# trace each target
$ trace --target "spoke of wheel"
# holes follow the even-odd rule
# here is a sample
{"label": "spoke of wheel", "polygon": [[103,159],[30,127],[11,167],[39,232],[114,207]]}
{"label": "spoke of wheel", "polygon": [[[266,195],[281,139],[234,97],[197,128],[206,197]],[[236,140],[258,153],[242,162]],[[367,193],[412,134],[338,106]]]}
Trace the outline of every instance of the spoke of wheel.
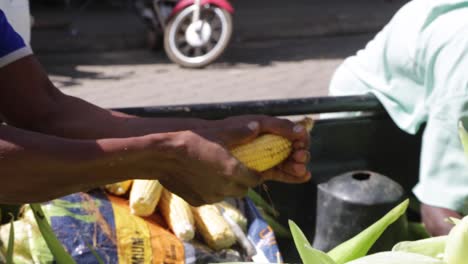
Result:
{"label": "spoke of wheel", "polygon": [[185,19],[184,21],[180,23],[180,25],[179,30],[183,32],[185,32],[190,24],[192,22],[188,19]]}
{"label": "spoke of wheel", "polygon": [[200,47],[196,47],[194,50],[194,56],[197,57],[202,56],[203,54],[202,48]]}
{"label": "spoke of wheel", "polygon": [[185,34],[177,34],[175,39],[176,43],[184,43],[185,41]]}
{"label": "spoke of wheel", "polygon": [[180,48],[181,52],[185,55],[189,56],[190,54],[191,49],[192,51],[192,47],[190,45],[186,44],[185,46],[181,47]]}
{"label": "spoke of wheel", "polygon": [[215,46],[216,42],[213,43],[211,40],[211,39],[206,43],[205,47],[206,49],[205,53],[207,53],[212,50]]}
{"label": "spoke of wheel", "polygon": [[213,29],[218,29],[222,28],[222,24],[220,20],[218,19],[213,19],[215,20],[211,21],[211,25]]}
{"label": "spoke of wheel", "polygon": [[206,12],[204,12],[203,17],[203,19],[209,22],[211,22],[216,18],[215,13],[210,10],[206,10]]}
{"label": "spoke of wheel", "polygon": [[218,41],[220,39],[222,31],[220,30],[214,30],[211,35],[210,39],[214,41]]}

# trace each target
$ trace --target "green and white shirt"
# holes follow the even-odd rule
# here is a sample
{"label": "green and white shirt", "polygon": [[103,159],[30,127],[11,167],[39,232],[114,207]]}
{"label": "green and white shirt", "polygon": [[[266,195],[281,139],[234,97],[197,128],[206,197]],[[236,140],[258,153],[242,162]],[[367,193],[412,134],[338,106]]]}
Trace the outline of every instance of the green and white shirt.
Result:
{"label": "green and white shirt", "polygon": [[413,0],[400,9],[391,20],[366,47],[354,56],[347,58],[334,74],[330,86],[330,95],[348,95],[368,93],[374,93],[384,106],[396,124],[405,131],[412,134],[416,133],[422,124],[426,123],[421,157],[420,180],[414,190],[415,195],[423,202],[430,205],[453,209],[468,214],[468,166],[457,131],[457,123],[460,118],[468,115],[468,1],[452,0]]}

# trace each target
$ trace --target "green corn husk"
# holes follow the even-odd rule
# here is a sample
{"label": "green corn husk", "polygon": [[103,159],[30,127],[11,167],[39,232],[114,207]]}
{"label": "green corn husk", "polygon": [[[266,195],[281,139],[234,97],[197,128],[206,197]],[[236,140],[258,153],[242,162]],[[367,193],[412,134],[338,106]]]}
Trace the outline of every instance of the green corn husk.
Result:
{"label": "green corn husk", "polygon": [[447,236],[441,236],[435,237],[419,240],[413,241],[407,241],[401,242],[397,244],[393,247],[392,251],[404,252],[413,253],[419,254],[439,259],[443,259],[447,238]]}
{"label": "green corn husk", "polygon": [[[28,240],[31,227],[25,220],[14,221],[13,227],[15,236],[13,256],[13,263],[17,264],[24,263],[33,263],[33,261],[30,250],[29,244],[29,240]],[[0,241],[8,241],[9,235],[12,230],[10,224],[4,225],[0,227]]]}
{"label": "green corn husk", "polygon": [[6,255],[6,263],[9,264],[13,264],[14,246],[15,237],[14,224],[14,218],[12,215],[11,220],[11,221],[9,233],[8,243]]}
{"label": "green corn husk", "polygon": [[363,257],[347,263],[345,264],[446,264],[444,261],[426,256],[418,254],[405,252],[381,252],[375,254]]}
{"label": "green corn husk", "polygon": [[410,241],[420,240],[428,238],[432,237],[431,236],[426,229],[424,224],[419,222],[413,222],[409,221],[408,224],[407,230],[408,234],[407,235],[407,239]]}
{"label": "green corn husk", "polygon": [[30,207],[33,212],[35,218],[39,229],[48,247],[54,258],[57,263],[70,264],[74,264],[76,263],[63,246],[57,238],[50,225],[42,209],[40,204],[30,204]]}
{"label": "green corn husk", "polygon": [[277,237],[280,238],[286,238],[288,239],[292,238],[291,232],[284,226],[277,221],[271,216],[265,212],[262,208],[258,207],[258,210],[267,223],[272,229]]}
{"label": "green corn husk", "polygon": [[404,214],[409,204],[409,200],[408,199],[403,202],[394,208],[379,220],[375,223],[354,237],[331,250],[328,254],[337,264],[343,264],[358,258],[365,256],[369,250],[375,242],[382,234],[386,229],[386,228],[398,219]]}
{"label": "green corn husk", "polygon": [[464,149],[466,155],[468,156],[468,133],[465,128],[462,121],[459,121],[458,126],[458,130],[460,139]]}
{"label": "green corn husk", "polygon": [[275,217],[278,217],[280,213],[267,202],[256,192],[252,189],[249,189],[247,195],[254,203],[257,206],[261,208],[266,212],[270,214]]}
{"label": "green corn husk", "polygon": [[312,247],[306,237],[300,229],[294,222],[290,220],[289,224],[294,241],[297,249],[301,258],[304,264],[336,264],[332,258],[325,253]]}
{"label": "green corn husk", "polygon": [[468,261],[468,217],[464,217],[459,223],[455,225],[449,233],[447,238],[445,250],[444,255],[444,260],[449,264],[466,264]]}

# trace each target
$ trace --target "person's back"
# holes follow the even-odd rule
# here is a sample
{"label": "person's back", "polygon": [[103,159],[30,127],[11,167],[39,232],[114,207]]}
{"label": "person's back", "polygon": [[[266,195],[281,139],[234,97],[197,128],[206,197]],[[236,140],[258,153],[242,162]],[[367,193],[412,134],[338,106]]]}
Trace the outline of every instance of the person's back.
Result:
{"label": "person's back", "polygon": [[423,140],[420,173],[420,181],[413,191],[422,202],[435,208],[447,208],[464,214],[468,213],[467,201],[468,193],[468,166],[457,133],[457,122],[468,113],[468,26],[468,1],[415,0],[402,7],[388,24],[365,48],[346,60],[337,70],[330,84],[330,95],[345,95],[371,93],[376,95],[397,125],[406,132],[415,134],[422,125],[426,124]]}

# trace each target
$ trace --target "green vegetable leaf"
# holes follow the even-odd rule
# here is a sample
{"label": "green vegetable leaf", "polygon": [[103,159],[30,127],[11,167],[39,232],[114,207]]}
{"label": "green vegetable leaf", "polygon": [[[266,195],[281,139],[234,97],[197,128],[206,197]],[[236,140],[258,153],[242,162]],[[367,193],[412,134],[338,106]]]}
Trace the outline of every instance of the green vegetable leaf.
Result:
{"label": "green vegetable leaf", "polygon": [[440,236],[420,240],[412,241],[404,241],[397,244],[392,248],[392,251],[396,251],[414,253],[423,255],[435,258],[442,259],[444,254],[446,242],[447,240],[447,236]]}
{"label": "green vegetable leaf", "polygon": [[95,250],[90,244],[86,243],[86,245],[91,252],[94,256],[99,264],[104,264],[103,260],[102,259]]}
{"label": "green vegetable leaf", "polygon": [[465,128],[462,121],[460,120],[458,124],[458,126],[459,136],[461,141],[466,155],[468,156],[468,133]]}
{"label": "green vegetable leaf", "polygon": [[418,254],[405,252],[380,252],[375,254],[374,254],[363,257],[347,263],[345,264],[447,264],[442,260]]}
{"label": "green vegetable leaf", "polygon": [[445,222],[449,223],[453,225],[456,225],[461,222],[461,219],[453,217],[449,217],[445,219]]}
{"label": "green vegetable leaf", "polygon": [[265,212],[262,208],[258,208],[260,213],[265,220],[268,224],[273,230],[276,236],[278,237],[291,239],[292,237],[290,230],[285,227],[277,221],[272,217]]}
{"label": "green vegetable leaf", "polygon": [[336,264],[327,254],[312,247],[306,237],[300,229],[294,222],[290,220],[289,224],[294,241],[302,261],[305,264]]}
{"label": "green vegetable leaf", "polygon": [[451,229],[447,237],[447,239],[444,254],[444,259],[446,263],[453,264],[466,264],[468,257],[468,251],[466,250],[468,247],[468,217],[465,216],[462,220]]}
{"label": "green vegetable leaf", "polygon": [[409,204],[409,200],[408,199],[403,202],[394,208],[379,220],[370,226],[354,237],[331,250],[328,254],[337,264],[343,264],[358,258],[365,256],[369,250],[386,229],[389,225],[396,221],[400,216],[404,214]]}
{"label": "green vegetable leaf", "polygon": [[8,242],[8,246],[6,254],[6,263],[9,264],[13,264],[14,246],[14,240],[15,242],[14,233],[14,217],[11,213],[10,215],[11,219],[10,220],[11,224],[10,225],[10,229]]}
{"label": "green vegetable leaf", "polygon": [[29,204],[32,210],[38,226],[40,231],[50,250],[56,262],[62,264],[74,264],[76,263],[73,259],[65,249],[57,238],[51,227],[48,222],[42,209],[40,204]]}
{"label": "green vegetable leaf", "polygon": [[267,202],[257,193],[252,189],[249,189],[247,195],[254,203],[256,205],[262,208],[268,213],[276,217],[279,215],[279,212],[274,208]]}

